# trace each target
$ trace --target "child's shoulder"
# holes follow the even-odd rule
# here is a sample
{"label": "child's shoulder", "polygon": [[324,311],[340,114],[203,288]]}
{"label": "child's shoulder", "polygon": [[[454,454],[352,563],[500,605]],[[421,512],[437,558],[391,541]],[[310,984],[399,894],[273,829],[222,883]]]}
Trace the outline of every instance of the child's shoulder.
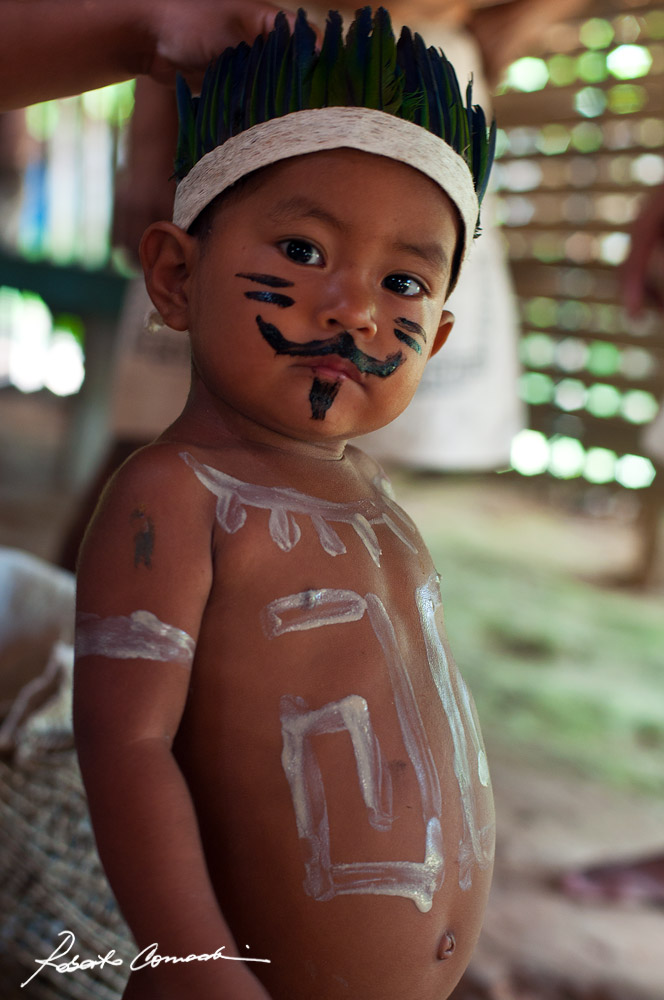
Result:
{"label": "child's shoulder", "polygon": [[347,444],[345,452],[346,459],[352,464],[355,475],[371,483],[385,493],[391,496],[393,492],[389,477],[378,461],[355,445]]}
{"label": "child's shoulder", "polygon": [[187,459],[192,449],[177,441],[157,440],[133,453],[115,473],[108,483],[102,495],[98,511],[105,519],[138,515],[143,511],[159,512],[162,517],[176,518],[189,515],[209,499],[192,473]]}
{"label": "child's shoulder", "polygon": [[120,467],[108,483],[116,494],[138,490],[148,490],[152,492],[158,492],[166,487],[171,491],[174,486],[185,485],[190,478],[187,474],[187,467],[184,456],[189,450],[187,446],[175,441],[157,439],[153,442],[136,450]]}
{"label": "child's shoulder", "polygon": [[161,568],[177,567],[180,574],[186,562],[194,563],[210,551],[214,520],[214,500],[191,473],[183,456],[187,449],[172,441],[158,441],[136,451],[116,472],[104,489],[95,513],[87,529],[79,561],[79,581],[82,575],[87,588],[91,590],[90,573],[96,574],[100,565],[113,568],[126,567],[127,552],[132,552],[134,566],[154,567],[157,550]]}

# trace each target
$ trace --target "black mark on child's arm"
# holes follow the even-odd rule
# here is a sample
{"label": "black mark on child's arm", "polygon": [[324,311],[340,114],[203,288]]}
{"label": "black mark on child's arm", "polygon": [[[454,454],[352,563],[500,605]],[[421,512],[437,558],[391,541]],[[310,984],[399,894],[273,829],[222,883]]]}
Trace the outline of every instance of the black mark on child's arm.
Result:
{"label": "black mark on child's arm", "polygon": [[408,334],[414,333],[420,336],[425,344],[427,341],[426,334],[423,328],[417,323],[404,317],[398,317],[393,321],[403,329],[394,329],[394,334],[398,339],[416,352],[421,354],[421,345],[412,337]]}
{"label": "black mark on child's arm", "polygon": [[340,388],[340,381],[324,381],[314,377],[309,397],[312,413],[312,419],[317,420],[324,420],[326,412],[332,404]]}
{"label": "black mark on child's arm", "polygon": [[148,569],[151,565],[155,534],[153,521],[146,513],[145,508],[142,506],[133,511],[131,515],[131,519],[139,522],[137,531],[134,536],[134,566],[138,567],[142,562]]}
{"label": "black mark on child's arm", "polygon": [[259,284],[263,284],[271,288],[280,288],[293,287],[294,282],[268,274],[239,272],[234,276],[244,278]]}

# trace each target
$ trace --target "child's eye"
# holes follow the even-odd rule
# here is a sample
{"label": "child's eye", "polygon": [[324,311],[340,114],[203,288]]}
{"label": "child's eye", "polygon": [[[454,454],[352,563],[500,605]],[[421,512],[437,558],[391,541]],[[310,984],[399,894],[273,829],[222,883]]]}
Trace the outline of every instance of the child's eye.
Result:
{"label": "child's eye", "polygon": [[383,286],[389,290],[399,295],[406,296],[415,296],[421,294],[424,290],[422,284],[414,278],[405,274],[394,274],[386,277],[383,282]]}
{"label": "child's eye", "polygon": [[319,266],[323,264],[323,258],[322,254],[314,245],[307,241],[302,239],[290,239],[280,242],[279,246],[283,253],[291,260],[300,264]]}

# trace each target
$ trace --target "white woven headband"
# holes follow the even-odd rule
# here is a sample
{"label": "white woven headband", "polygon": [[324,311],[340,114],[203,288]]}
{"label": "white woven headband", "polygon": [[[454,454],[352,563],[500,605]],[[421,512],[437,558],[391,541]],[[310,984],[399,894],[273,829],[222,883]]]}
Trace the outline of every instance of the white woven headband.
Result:
{"label": "white woven headband", "polygon": [[464,225],[464,260],[470,251],[479,213],[478,202],[470,170],[462,157],[440,138],[420,126],[382,111],[364,108],[333,107],[298,111],[254,126],[231,138],[202,157],[178,185],[175,199],[173,221],[185,231],[200,213],[217,195],[249,173],[283,159],[330,149],[351,148],[397,160],[413,167],[426,175],[439,185],[457,207]]}

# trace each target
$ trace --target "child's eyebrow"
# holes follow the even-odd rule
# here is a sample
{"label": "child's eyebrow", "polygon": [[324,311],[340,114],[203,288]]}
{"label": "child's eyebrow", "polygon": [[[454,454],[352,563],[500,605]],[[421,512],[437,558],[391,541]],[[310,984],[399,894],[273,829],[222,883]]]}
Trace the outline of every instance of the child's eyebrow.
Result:
{"label": "child's eyebrow", "polygon": [[450,264],[449,257],[442,245],[434,241],[422,243],[415,243],[398,241],[393,244],[393,250],[414,256],[439,270],[445,270],[449,268]]}
{"label": "child's eyebrow", "polygon": [[273,209],[268,212],[268,216],[271,221],[278,223],[283,223],[299,219],[312,218],[323,222],[343,233],[347,233],[349,228],[343,221],[313,201],[302,196],[295,196],[278,202]]}
{"label": "child's eyebrow", "polygon": [[[351,227],[342,220],[312,200],[302,196],[296,195],[278,202],[267,214],[271,221],[280,224],[302,219],[314,219],[324,222],[344,235],[348,235]],[[415,242],[404,240],[395,240],[390,247],[393,252],[408,254],[417,258],[439,270],[447,270],[450,266],[449,257],[442,245],[437,241]]]}

